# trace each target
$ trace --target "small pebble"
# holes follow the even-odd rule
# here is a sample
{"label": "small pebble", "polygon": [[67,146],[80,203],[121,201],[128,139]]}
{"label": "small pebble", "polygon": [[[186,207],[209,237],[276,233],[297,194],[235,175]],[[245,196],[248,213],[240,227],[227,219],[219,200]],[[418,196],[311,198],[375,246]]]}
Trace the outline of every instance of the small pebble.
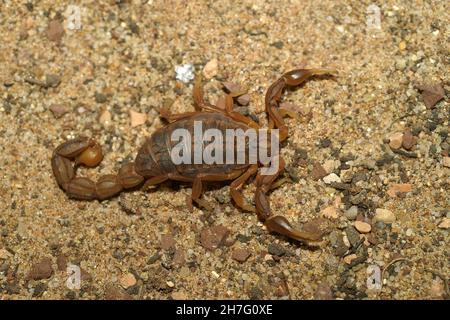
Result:
{"label": "small pebble", "polygon": [[187,297],[185,293],[181,292],[173,292],[171,295],[172,299],[175,300],[187,300]]}
{"label": "small pebble", "polygon": [[410,228],[407,229],[405,235],[406,233],[406,236],[410,237],[414,234],[414,230]]}
{"label": "small pebble", "polygon": [[222,84],[226,92],[231,93],[242,92],[242,87],[238,84],[231,82],[222,82]]}
{"label": "small pebble", "polygon": [[285,44],[281,41],[277,41],[272,43],[271,42],[271,46],[272,46],[278,49],[282,49],[284,45]]}
{"label": "small pebble", "polygon": [[403,141],[403,133],[399,132],[397,132],[389,136],[389,144],[390,148],[395,150],[399,149],[402,145]]}
{"label": "small pebble", "polygon": [[407,63],[406,59],[401,58],[396,61],[395,66],[397,70],[403,70],[407,67]]}
{"label": "small pebble", "polygon": [[221,225],[217,225],[219,226],[215,226],[203,229],[200,236],[200,240],[203,247],[211,251],[213,251],[224,244],[225,241],[229,234],[229,230],[225,227]]}
{"label": "small pebble", "polygon": [[184,83],[188,83],[193,80],[195,76],[194,74],[195,70],[193,65],[191,64],[183,64],[185,65],[176,66],[175,69],[176,75],[176,79],[181,81]]}
{"label": "small pebble", "polygon": [[63,272],[67,270],[67,265],[68,263],[67,258],[65,254],[59,254],[57,257],[57,265],[58,271],[62,271]]}
{"label": "small pebble", "polygon": [[120,278],[120,283],[123,288],[126,289],[135,285],[137,281],[136,280],[135,276],[131,273],[128,273],[124,275]]}
{"label": "small pebble", "polygon": [[247,106],[249,104],[250,100],[250,95],[248,94],[244,94],[240,96],[237,99],[238,104],[242,106]]}
{"label": "small pebble", "polygon": [[416,137],[414,137],[411,131],[407,130],[403,135],[402,142],[402,147],[407,150],[411,150],[416,143]]}
{"label": "small pebble", "polygon": [[319,180],[327,176],[327,172],[326,171],[320,163],[316,162],[313,165],[313,167],[311,173],[313,180]]}
{"label": "small pebble", "polygon": [[232,254],[232,259],[233,259],[239,262],[244,262],[250,257],[251,253],[249,250],[243,248],[241,249],[235,249]]}
{"label": "small pebble", "polygon": [[442,162],[443,166],[449,168],[450,168],[450,157],[443,157]]}
{"label": "small pebble", "polygon": [[439,228],[444,229],[449,229],[450,227],[450,218],[445,217],[442,221],[438,226]]}
{"label": "small pebble", "polygon": [[353,260],[354,260],[358,257],[357,256],[356,254],[352,254],[345,256],[343,259],[346,264],[351,264]]}
{"label": "small pebble", "polygon": [[270,243],[268,247],[268,252],[272,255],[278,256],[282,256],[286,253],[286,249],[281,245],[276,243]]}
{"label": "small pebble", "polygon": [[104,94],[100,92],[96,92],[95,95],[95,101],[98,103],[105,103],[107,100],[107,96]]}
{"label": "small pebble", "polygon": [[331,146],[332,142],[329,138],[325,138],[321,140],[320,143],[320,147],[323,148],[327,148]]}
{"label": "small pebble", "polygon": [[273,261],[273,258],[271,254],[266,254],[264,257],[264,261],[268,262],[269,261]]}
{"label": "small pebble", "polygon": [[185,264],[185,254],[184,250],[180,249],[177,249],[173,257],[173,263],[180,266]]}
{"label": "small pebble", "polygon": [[168,250],[175,247],[176,242],[171,234],[163,234],[165,235],[161,235],[161,248],[164,250]]}
{"label": "small pebble", "polygon": [[332,173],[328,175],[324,177],[323,176],[323,180],[326,184],[330,184],[334,182],[340,183],[341,181],[340,177],[335,174],[336,173]]}
{"label": "small pebble", "polygon": [[[343,237],[343,241],[345,245],[346,246],[350,248],[351,246],[351,244],[347,236],[348,235],[344,235]],[[359,233],[358,236],[359,238]]]}
{"label": "small pebble", "polygon": [[50,278],[53,274],[54,272],[52,266],[52,260],[49,258],[43,258],[43,259],[34,265],[32,267],[28,276],[29,279],[38,280],[46,279]]}
{"label": "small pebble", "polygon": [[143,113],[136,112],[132,110],[129,111],[131,122],[131,126],[134,127],[141,125],[145,123],[147,119],[147,115]]}
{"label": "small pebble", "polygon": [[101,114],[99,118],[99,122],[104,125],[107,125],[111,123],[112,118],[111,114],[108,110],[104,110]]}
{"label": "small pebble", "polygon": [[349,242],[350,242],[351,246],[355,247],[356,246],[360,243],[360,235],[356,229],[352,226],[348,226],[345,230],[345,232]]}
{"label": "small pebble", "polygon": [[335,206],[327,206],[322,212],[322,216],[323,216],[329,219],[337,219],[339,216],[338,211]]}
{"label": "small pebble", "polygon": [[53,114],[56,119],[60,118],[69,111],[64,105],[60,104],[52,104],[49,109]]}
{"label": "small pebble", "polygon": [[205,78],[209,80],[210,79],[217,75],[218,71],[218,60],[215,58],[211,60],[204,66],[203,70],[203,74]]}
{"label": "small pebble", "polygon": [[344,212],[344,216],[348,219],[351,220],[355,220],[358,214],[358,207],[354,205],[352,206]]}
{"label": "small pebble", "polygon": [[55,88],[53,87],[57,87],[60,83],[61,82],[61,78],[59,75],[53,74],[47,74],[45,77],[45,87],[49,88],[50,87]]}
{"label": "small pebble", "polygon": [[47,38],[51,41],[58,42],[60,42],[64,34],[64,30],[63,26],[61,22],[57,20],[52,20],[48,25],[46,31]]}
{"label": "small pebble", "polygon": [[387,194],[391,197],[396,197],[398,193],[407,193],[412,191],[413,185],[411,184],[392,184],[387,192]]}
{"label": "small pebble", "polygon": [[5,249],[0,249],[0,260],[4,260],[8,258],[11,254]]}
{"label": "small pebble", "polygon": [[123,289],[115,286],[111,284],[108,284],[105,289],[105,299],[108,300],[132,300],[133,298]]}
{"label": "small pebble", "polygon": [[428,109],[432,109],[437,103],[445,97],[445,92],[440,83],[435,83],[437,84],[418,86],[418,90],[422,91],[422,97],[426,106]]}
{"label": "small pebble", "polygon": [[396,218],[393,212],[389,210],[380,208],[377,208],[376,211],[375,215],[373,219],[373,220],[375,223],[380,221],[386,224],[392,224],[396,219]]}
{"label": "small pebble", "polygon": [[371,230],[371,225],[365,222],[361,221],[355,221],[354,224],[355,228],[361,233],[369,233]]}
{"label": "small pebble", "polygon": [[328,174],[332,173],[339,165],[338,164],[339,161],[336,161],[331,159],[324,162],[323,167],[327,173]]}

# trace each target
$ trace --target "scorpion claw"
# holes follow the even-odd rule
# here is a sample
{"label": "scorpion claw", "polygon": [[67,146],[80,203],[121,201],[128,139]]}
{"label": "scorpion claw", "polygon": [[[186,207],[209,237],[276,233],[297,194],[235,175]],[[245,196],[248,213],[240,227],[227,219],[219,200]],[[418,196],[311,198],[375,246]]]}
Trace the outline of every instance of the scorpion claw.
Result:
{"label": "scorpion claw", "polygon": [[96,143],[95,142],[87,148],[76,157],[75,162],[76,165],[82,164],[88,167],[94,167],[96,166],[102,161],[103,157],[102,150],[100,146]]}
{"label": "scorpion claw", "polygon": [[285,217],[277,215],[278,216],[273,216],[266,219],[264,223],[269,231],[278,233],[282,235],[286,236],[292,239],[307,243],[309,245],[318,245],[321,240],[321,235],[299,230],[294,228]]}
{"label": "scorpion claw", "polygon": [[71,159],[79,155],[89,147],[93,145],[94,143],[93,141],[87,138],[83,137],[78,138],[67,141],[62,144],[57,148],[56,147],[55,153],[61,156],[66,158]]}

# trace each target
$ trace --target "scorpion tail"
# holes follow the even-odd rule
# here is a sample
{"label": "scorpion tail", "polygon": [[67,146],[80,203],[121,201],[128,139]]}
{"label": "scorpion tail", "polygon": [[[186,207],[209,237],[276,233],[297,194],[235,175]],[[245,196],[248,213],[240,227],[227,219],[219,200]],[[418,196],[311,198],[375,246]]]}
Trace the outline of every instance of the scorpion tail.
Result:
{"label": "scorpion tail", "polygon": [[[84,165],[88,167],[94,167],[98,165],[103,158],[101,147],[94,140],[83,137],[80,137],[66,142],[57,147],[54,151],[51,161],[52,169],[58,185],[72,198],[83,200],[91,200],[95,199],[102,200],[115,196],[123,190],[134,187],[142,183],[144,178],[136,173],[134,167],[134,163],[128,163],[120,168],[118,175],[104,175],[96,182],[86,177],[76,177],[76,169],[78,165]],[[74,160],[75,164],[73,166],[70,160]]]}
{"label": "scorpion tail", "polygon": [[314,76],[327,75],[335,76],[337,74],[336,70],[321,69],[318,68],[314,69],[296,69],[285,73],[269,87],[266,93],[265,102],[266,111],[270,121],[274,127],[279,129],[280,133],[279,141],[282,142],[288,137],[288,129],[283,119],[283,116],[279,109],[279,105],[283,91],[288,86],[297,86],[303,83],[310,78]]}

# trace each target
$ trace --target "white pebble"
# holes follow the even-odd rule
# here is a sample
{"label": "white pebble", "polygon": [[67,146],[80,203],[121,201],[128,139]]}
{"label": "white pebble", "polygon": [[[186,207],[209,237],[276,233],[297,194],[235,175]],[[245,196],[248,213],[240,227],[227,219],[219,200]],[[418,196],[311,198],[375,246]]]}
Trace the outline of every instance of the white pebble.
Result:
{"label": "white pebble", "polygon": [[194,74],[194,66],[191,64],[183,64],[185,65],[177,66],[175,67],[176,77],[176,79],[181,81],[185,83],[189,83],[190,81],[194,79],[195,75]]}
{"label": "white pebble", "polygon": [[323,181],[327,184],[329,184],[333,182],[337,182],[340,183],[341,181],[340,177],[335,174],[336,173],[332,173],[328,175],[323,178]]}

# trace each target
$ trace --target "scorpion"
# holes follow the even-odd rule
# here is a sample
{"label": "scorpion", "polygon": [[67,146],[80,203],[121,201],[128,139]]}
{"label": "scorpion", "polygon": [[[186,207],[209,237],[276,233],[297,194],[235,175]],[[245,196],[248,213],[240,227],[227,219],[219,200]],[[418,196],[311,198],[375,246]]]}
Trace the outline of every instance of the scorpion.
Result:
{"label": "scorpion", "polygon": [[[310,245],[320,243],[322,235],[317,233],[295,228],[283,215],[272,215],[267,193],[272,189],[275,181],[285,169],[285,161],[279,156],[278,170],[272,175],[261,175],[261,162],[251,164],[247,162],[240,164],[173,164],[170,154],[173,143],[170,138],[173,131],[178,128],[184,128],[192,132],[195,121],[203,121],[204,129],[215,128],[223,132],[227,129],[237,129],[260,128],[259,124],[233,109],[234,99],[243,93],[229,92],[225,97],[225,109],[211,104],[205,100],[200,76],[195,81],[193,90],[194,112],[172,114],[165,107],[159,110],[161,118],[167,121],[167,125],[156,130],[141,146],[134,161],[123,164],[116,175],[110,174],[101,176],[96,183],[87,177],[76,177],[77,166],[95,167],[103,160],[102,148],[93,138],[81,137],[64,142],[54,150],[51,160],[52,170],[58,185],[70,198],[82,200],[103,200],[118,195],[122,190],[140,187],[143,183],[145,188],[158,185],[167,180],[193,184],[190,200],[201,206],[206,204],[200,199],[206,182],[230,181],[230,195],[236,205],[244,211],[256,213],[258,218],[265,226],[267,230]],[[325,69],[296,69],[285,73],[268,88],[265,97],[265,109],[268,119],[269,130],[278,128],[280,144],[288,138],[288,128],[284,120],[286,116],[295,117],[295,113],[290,110],[280,108],[280,101],[285,88],[298,86],[313,76],[334,75],[334,71]],[[256,175],[255,184],[254,206],[248,203],[242,193],[242,188],[247,181]]]}

